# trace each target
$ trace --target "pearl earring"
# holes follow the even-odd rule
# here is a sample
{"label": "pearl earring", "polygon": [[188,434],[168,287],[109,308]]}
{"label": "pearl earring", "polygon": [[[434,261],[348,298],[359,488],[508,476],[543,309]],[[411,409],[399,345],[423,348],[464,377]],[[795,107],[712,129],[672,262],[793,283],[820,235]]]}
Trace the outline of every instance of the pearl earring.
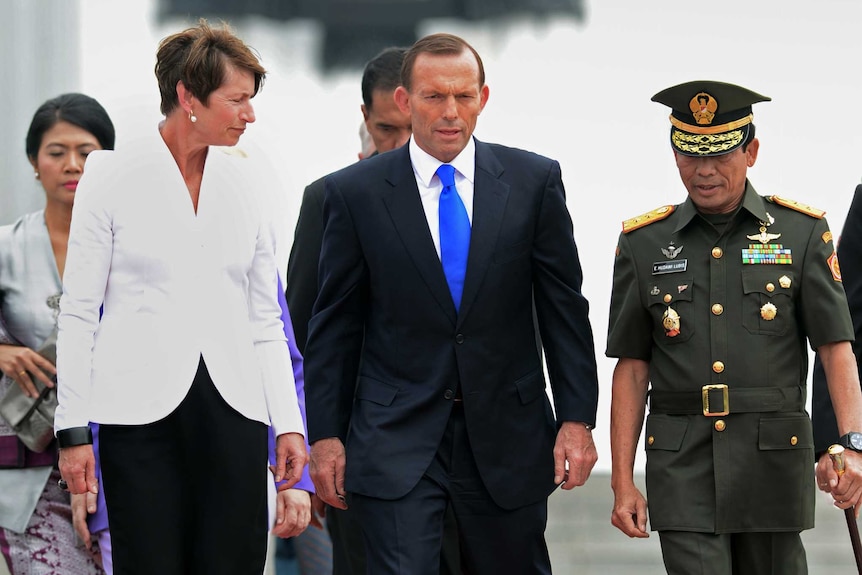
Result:
{"label": "pearl earring", "polygon": [[34,171],[34,177],[37,181],[38,180],[40,179],[40,175],[38,171]]}
{"label": "pearl earring", "polygon": [[197,122],[197,118],[190,110],[189,115],[189,120],[193,123]]}

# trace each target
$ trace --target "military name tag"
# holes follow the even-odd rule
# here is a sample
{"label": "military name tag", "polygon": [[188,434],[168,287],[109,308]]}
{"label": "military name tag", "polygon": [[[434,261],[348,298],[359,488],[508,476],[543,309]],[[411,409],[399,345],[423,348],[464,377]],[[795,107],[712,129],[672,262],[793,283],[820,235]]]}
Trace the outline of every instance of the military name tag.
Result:
{"label": "military name tag", "polygon": [[676,261],[670,261],[654,262],[652,274],[655,275],[672,273],[683,272],[687,270],[687,259]]}
{"label": "military name tag", "polygon": [[749,244],[748,249],[742,249],[742,264],[792,264],[792,254],[790,248],[784,248],[782,244]]}

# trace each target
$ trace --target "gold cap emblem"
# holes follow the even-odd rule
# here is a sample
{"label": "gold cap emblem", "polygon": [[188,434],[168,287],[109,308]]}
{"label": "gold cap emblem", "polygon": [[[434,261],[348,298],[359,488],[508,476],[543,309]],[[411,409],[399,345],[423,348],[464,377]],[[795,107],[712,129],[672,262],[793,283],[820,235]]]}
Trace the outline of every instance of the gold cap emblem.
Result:
{"label": "gold cap emblem", "polygon": [[718,104],[715,98],[705,92],[700,92],[692,98],[689,104],[691,110],[697,124],[702,125],[707,125],[711,124],[715,116]]}

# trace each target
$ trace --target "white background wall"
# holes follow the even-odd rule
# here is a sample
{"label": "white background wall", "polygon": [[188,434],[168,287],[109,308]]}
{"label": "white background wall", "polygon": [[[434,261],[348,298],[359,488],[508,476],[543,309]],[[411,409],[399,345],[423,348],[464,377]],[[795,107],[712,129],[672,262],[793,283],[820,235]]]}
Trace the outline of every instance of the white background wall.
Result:
{"label": "white background wall", "polygon": [[[693,79],[713,79],[741,84],[775,99],[755,106],[755,121],[761,143],[760,158],[749,174],[760,194],[778,193],[825,209],[837,237],[856,183],[860,181],[861,121],[856,112],[862,81],[859,68],[862,3],[851,0],[729,0],[702,4],[686,0],[591,0],[585,24],[563,19],[544,23],[512,21],[476,26],[445,20],[427,21],[421,32],[451,31],[464,37],[478,49],[485,61],[490,98],[476,131],[477,138],[534,150],[560,161],[585,275],[584,292],[590,300],[602,386],[596,440],[600,452],[599,469],[609,470],[609,420],[611,361],[603,357],[613,257],[622,220],[661,205],[683,201],[684,195],[668,144],[668,108],[649,101],[652,94],[668,86]],[[265,88],[255,101],[258,121],[247,133],[240,145],[261,150],[277,168],[281,178],[269,191],[284,214],[283,249],[287,252],[303,186],[320,176],[354,161],[359,147],[360,71],[325,78],[315,67],[320,31],[312,21],[297,21],[284,25],[255,20],[232,23],[242,37],[259,51],[270,73]],[[151,129],[160,118],[153,68],[157,40],[193,22],[154,23],[154,1],[76,0],[79,6],[80,90],[100,99],[116,122],[120,147],[139,129]],[[28,120],[38,101],[29,110],[19,110]],[[20,169],[30,172],[21,153]]]}

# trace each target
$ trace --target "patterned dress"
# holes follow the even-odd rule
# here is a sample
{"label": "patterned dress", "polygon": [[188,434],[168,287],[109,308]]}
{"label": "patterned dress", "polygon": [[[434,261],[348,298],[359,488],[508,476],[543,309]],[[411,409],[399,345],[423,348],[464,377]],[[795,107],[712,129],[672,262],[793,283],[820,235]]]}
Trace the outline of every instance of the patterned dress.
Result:
{"label": "patterned dress", "polygon": [[[12,575],[100,575],[104,573],[93,556],[98,554],[96,543],[93,554],[82,545],[73,528],[69,494],[57,488],[56,448],[52,445],[46,454],[36,454],[25,449],[9,425],[0,417],[0,551]],[[0,343],[19,343],[37,350],[54,329],[61,285],[44,217],[44,210],[23,216],[11,225],[0,227]],[[16,382],[4,375],[0,381],[0,395]]]}

